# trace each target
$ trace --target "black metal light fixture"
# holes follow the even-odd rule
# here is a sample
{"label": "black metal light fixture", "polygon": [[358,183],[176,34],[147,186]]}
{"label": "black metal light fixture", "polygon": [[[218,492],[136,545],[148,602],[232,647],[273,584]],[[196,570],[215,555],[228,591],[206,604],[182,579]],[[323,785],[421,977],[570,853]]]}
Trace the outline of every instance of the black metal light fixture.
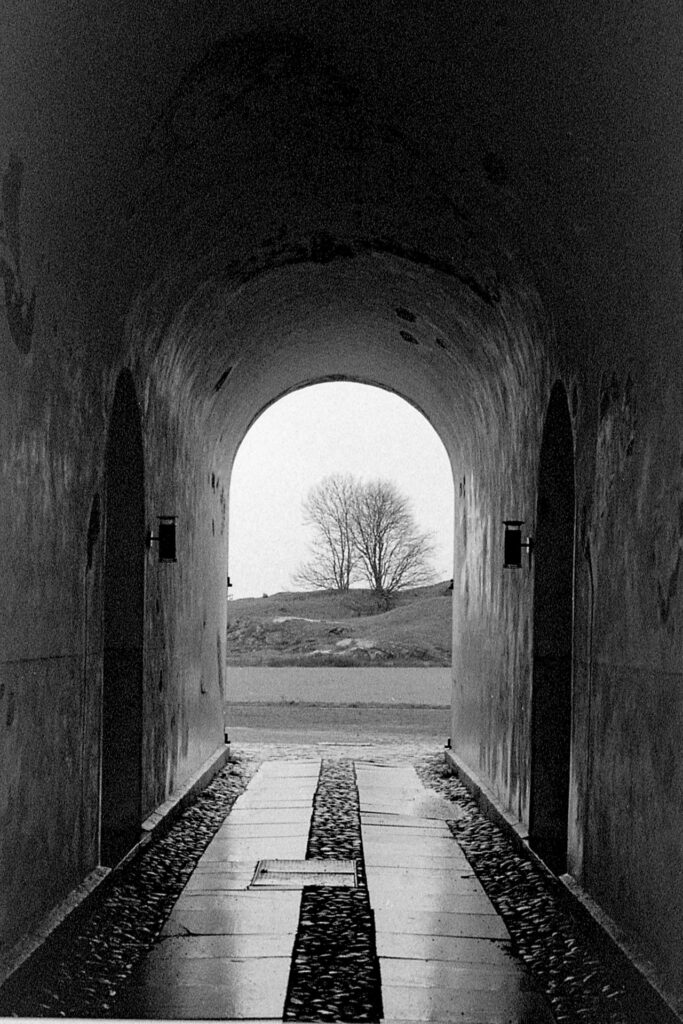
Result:
{"label": "black metal light fixture", "polygon": [[522,561],[522,548],[526,548],[528,552],[529,566],[531,563],[531,556],[533,548],[533,540],[529,536],[526,541],[522,543],[521,527],[524,521],[522,520],[503,520],[505,528],[504,539],[504,568],[521,567]]}
{"label": "black metal light fixture", "polygon": [[158,532],[156,536],[150,531],[147,536],[147,545],[149,549],[153,543],[158,543],[158,558],[159,562],[176,562],[176,524],[177,516],[158,516]]}

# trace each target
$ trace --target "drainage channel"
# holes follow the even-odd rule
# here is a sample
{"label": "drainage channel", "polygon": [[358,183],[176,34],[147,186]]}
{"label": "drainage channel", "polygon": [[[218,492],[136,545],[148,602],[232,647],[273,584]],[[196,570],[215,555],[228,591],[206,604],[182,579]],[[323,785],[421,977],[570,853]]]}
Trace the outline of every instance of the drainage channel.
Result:
{"label": "drainage channel", "polygon": [[356,863],[357,887],[320,885],[307,886],[303,888],[299,925],[293,951],[292,963],[283,1019],[287,1021],[378,1021],[382,1018],[381,981],[375,941],[374,917],[370,904],[363,860],[358,793],[353,763],[347,759],[338,761],[323,760],[315,797],[307,850],[307,859],[344,861]]}

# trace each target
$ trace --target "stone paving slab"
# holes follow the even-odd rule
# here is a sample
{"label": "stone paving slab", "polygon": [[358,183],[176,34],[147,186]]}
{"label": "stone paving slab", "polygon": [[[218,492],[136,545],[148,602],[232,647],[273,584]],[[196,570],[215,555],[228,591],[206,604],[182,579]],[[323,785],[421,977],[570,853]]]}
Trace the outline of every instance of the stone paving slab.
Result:
{"label": "stone paving slab", "polygon": [[[367,832],[363,832],[363,847],[369,855],[373,856],[377,853],[382,853],[392,857],[391,863],[397,867],[401,866],[401,856],[408,862],[416,858],[423,858],[427,867],[430,860],[438,860],[450,863],[453,869],[463,869],[467,862],[462,850],[451,840],[439,837],[428,841],[424,837],[408,838],[402,843],[398,837],[367,836]],[[410,866],[407,862],[405,866]]]}
{"label": "stone paving slab", "polygon": [[451,835],[450,831],[444,824],[443,819],[437,818],[422,817],[408,813],[392,812],[381,812],[361,810],[361,823],[365,826],[381,826],[393,828],[400,827],[406,827],[421,830],[429,830],[444,831]]}
{"label": "stone paving slab", "polygon": [[247,889],[254,875],[255,864],[254,869],[245,871],[234,871],[230,872],[220,871],[211,871],[193,872],[184,891],[188,895],[195,892],[206,892],[239,891]]}
{"label": "stone paving slab", "polygon": [[298,822],[278,822],[270,824],[251,823],[247,821],[241,821],[226,827],[222,828],[216,838],[222,841],[230,839],[281,838],[291,838],[300,836],[308,831],[308,823]]}
{"label": "stone paving slab", "polygon": [[416,960],[444,960],[459,964],[491,964],[501,966],[519,963],[512,954],[510,943],[479,938],[438,936],[423,934],[406,934],[382,932],[376,936],[377,952],[381,962],[381,958]]}
{"label": "stone paving slab", "polygon": [[446,821],[457,819],[457,809],[447,801],[440,797],[427,793],[412,795],[402,801],[400,805],[388,800],[382,790],[376,789],[373,794],[364,788],[364,794],[360,813],[399,813],[412,815],[423,818]]}
{"label": "stone paving slab", "polygon": [[295,824],[302,826],[309,822],[312,804],[305,807],[294,808],[278,806],[270,808],[254,808],[247,806],[233,809],[226,822],[217,833],[217,837],[221,835],[228,829],[232,830],[238,825],[249,825],[272,826],[278,824]]}
{"label": "stone paving slab", "polygon": [[252,876],[259,858],[255,857],[251,860],[204,860],[203,856],[194,868],[193,875],[207,873],[211,874],[224,873],[238,873],[245,874],[251,871]]}
{"label": "stone paving slab", "polygon": [[278,779],[287,778],[312,777],[317,780],[321,763],[320,759],[297,759],[292,760],[274,759],[263,761],[259,770],[261,778],[265,777],[274,776]]}
{"label": "stone paving slab", "polygon": [[[369,761],[355,756],[354,766],[357,779],[365,783],[372,783],[377,785],[384,784],[389,788],[396,786],[413,785],[413,780],[409,773],[413,766],[410,760],[392,763],[388,761],[384,763]],[[393,769],[398,773],[392,777],[390,773]]]}
{"label": "stone paving slab", "polygon": [[[291,949],[284,956],[234,957],[179,957],[149,958],[143,975],[145,984],[169,988],[189,986],[195,987],[218,986],[230,988],[233,1003],[239,1001],[243,1004],[243,1009],[257,1013],[281,1013],[284,1001],[280,1002],[282,983],[286,986],[289,973]],[[260,1001],[256,999],[257,989],[268,993],[269,1010],[259,1009]],[[251,998],[251,1005],[244,1005]]]}
{"label": "stone paving slab", "polygon": [[[270,907],[253,903],[256,897],[264,894],[251,892],[246,894],[251,897],[249,904],[239,908],[232,906],[214,906],[198,909],[187,907],[185,899],[167,921],[160,936],[236,934],[276,934],[280,933],[295,934],[298,926],[298,909],[294,914],[288,905],[279,900],[274,900]],[[300,898],[299,891],[289,891],[281,895],[291,895]]]}
{"label": "stone paving slab", "polygon": [[[258,772],[251,781],[254,785],[254,790],[264,790],[271,786],[275,790],[291,786],[292,789],[309,789],[316,786],[319,772],[319,766],[309,772],[294,774],[290,772],[278,772],[273,768],[268,769],[277,762],[263,762],[259,768]],[[278,762],[285,765],[285,762]]]}
{"label": "stone paving slab", "polygon": [[311,777],[289,778],[276,778],[263,775],[256,775],[249,784],[250,788],[247,792],[256,797],[294,797],[300,800],[307,800],[310,795],[314,793],[317,782],[316,778]]}
{"label": "stone paving slab", "polygon": [[407,868],[373,865],[368,880],[369,889],[380,891],[388,889],[394,892],[437,893],[445,893],[456,892],[464,894],[478,894],[485,895],[479,882],[468,867],[455,869],[451,867],[432,869],[425,867]]}
{"label": "stone paving slab", "polygon": [[280,799],[265,792],[259,795],[251,794],[247,791],[235,801],[231,814],[238,810],[243,810],[249,808],[256,810],[275,809],[301,810],[310,809],[312,805],[312,797],[304,796],[299,797],[284,795]]}
{"label": "stone paving slab", "polygon": [[383,801],[385,803],[393,803],[395,811],[401,808],[401,803],[418,799],[421,794],[419,790],[409,781],[386,784],[383,781],[357,775],[358,788],[361,795],[362,803]]}
{"label": "stone paving slab", "polygon": [[[421,794],[419,788],[406,776],[402,779],[390,781],[363,773],[357,773],[357,779],[359,790],[362,794],[364,800],[375,800],[382,799],[386,802],[393,802],[394,800],[417,799]],[[392,769],[386,769],[386,773]]]}
{"label": "stone paving slab", "polygon": [[185,892],[171,915],[188,911],[195,912],[201,910],[215,910],[223,912],[232,912],[236,915],[251,913],[264,915],[289,912],[292,916],[300,911],[298,894],[295,890],[287,892],[255,889],[256,890],[232,891],[224,893]]}
{"label": "stone paving slab", "polygon": [[[277,836],[270,833],[270,826],[263,822],[259,833],[255,836],[240,835],[236,830],[236,826],[231,826],[217,832],[207,849],[219,846],[227,850],[230,845],[245,847],[259,843],[266,843],[271,846],[293,844],[299,838],[306,838],[310,826],[304,821],[296,821],[294,822],[279,822],[275,824],[290,826],[290,832],[294,831],[294,835]],[[242,826],[249,824],[247,821],[237,823]],[[226,851],[226,858],[230,857]]]}
{"label": "stone paving slab", "polygon": [[131,988],[127,994],[125,1016],[133,1016],[138,1019],[183,1020],[224,1020],[228,1018],[242,1020],[265,1016],[282,1021],[289,969],[289,959],[278,958],[279,968],[271,967],[267,976],[271,984],[264,983],[263,960],[234,962],[241,968],[227,975],[223,984],[158,984],[148,983],[143,986]]}
{"label": "stone paving slab", "polygon": [[295,792],[265,793],[253,794],[249,799],[235,804],[231,813],[237,813],[237,821],[246,816],[247,812],[266,818],[269,810],[278,812],[271,820],[299,820],[312,809],[314,793],[303,793],[299,789]]}
{"label": "stone paving slab", "polygon": [[459,850],[448,827],[442,822],[436,822],[433,826],[405,825],[377,824],[362,819],[363,836],[367,842],[380,841],[384,842],[396,841],[406,845],[416,844],[421,840],[421,845],[438,840],[443,840],[451,843],[451,848],[455,851]]}
{"label": "stone paving slab", "polygon": [[431,913],[441,911],[445,913],[478,914],[497,916],[497,912],[487,897],[479,893],[467,894],[438,891],[430,893],[407,891],[397,892],[395,887],[381,889],[374,885],[370,888],[372,907],[376,911],[402,908],[409,911],[426,911]]}
{"label": "stone paving slab", "polygon": [[464,855],[451,835],[447,833],[445,836],[433,834],[434,830],[430,830],[431,834],[417,834],[415,829],[394,829],[383,827],[365,826],[363,830],[363,846],[370,849],[385,847],[399,848],[410,853],[424,853],[428,856],[451,856],[455,858],[464,859]]}
{"label": "stone paving slab", "polygon": [[239,862],[260,860],[265,858],[274,859],[289,859],[304,858],[307,845],[307,836],[301,835],[297,837],[265,837],[261,840],[257,839],[245,839],[241,840],[231,839],[222,840],[216,839],[212,842],[204,853],[205,863],[214,862],[234,861]]}
{"label": "stone paving slab", "polygon": [[258,823],[262,824],[283,823],[302,823],[310,818],[313,806],[313,794],[305,799],[284,797],[280,798],[270,796],[265,804],[261,800],[247,801],[241,804],[236,803],[229,817],[224,824],[228,824],[234,813],[233,824],[242,823]]}
{"label": "stone paving slab", "polygon": [[543,998],[537,994],[515,991],[498,992],[458,990],[437,987],[385,986],[383,990],[383,1003],[385,1019],[424,1021],[457,1021],[461,1024],[555,1024],[555,1020]]}
{"label": "stone paving slab", "polygon": [[371,836],[377,836],[385,834],[387,838],[400,837],[408,841],[419,838],[446,838],[455,843],[453,835],[445,821],[441,819],[411,819],[409,815],[396,815],[394,821],[388,821],[389,815],[383,815],[380,822],[369,817],[367,810],[363,807],[361,811],[361,823],[363,828]]}
{"label": "stone paving slab", "polygon": [[434,791],[425,789],[413,769],[404,767],[401,776],[394,776],[398,782],[394,783],[389,775],[366,769],[360,770],[356,761],[356,771],[358,782],[361,807],[361,814],[365,810],[397,812],[418,817],[451,820],[459,815],[454,805]]}
{"label": "stone paving slab", "polygon": [[400,830],[404,835],[399,835],[394,832],[382,835],[384,831],[371,826],[362,829],[363,849],[376,850],[384,850],[397,855],[402,850],[408,856],[424,855],[425,857],[450,858],[455,862],[466,863],[466,858],[462,850],[452,837],[436,834],[431,835],[419,834],[413,835],[414,830],[410,829]]}
{"label": "stone paving slab", "polygon": [[404,805],[417,800],[421,794],[411,783],[407,782],[393,786],[385,785],[380,781],[368,780],[358,776],[357,781],[361,806],[361,810],[365,809],[367,804],[382,802],[392,804],[394,812],[404,812]]}
{"label": "stone paving slab", "polygon": [[262,796],[296,797],[301,800],[307,799],[315,790],[317,778],[305,776],[284,778],[277,778],[273,776],[255,775],[250,783],[248,792],[253,796],[264,797]]}
{"label": "stone paving slab", "polygon": [[399,847],[385,844],[371,847],[364,852],[364,858],[366,866],[383,867],[392,867],[396,869],[407,868],[437,870],[448,872],[459,869],[465,871],[468,865],[464,857],[453,856],[427,856],[420,853],[406,853]]}
{"label": "stone paving slab", "polygon": [[375,909],[375,923],[378,932],[394,932],[403,934],[479,938],[509,940],[509,933],[501,918],[495,915],[434,911],[421,910],[415,911],[407,907],[398,906],[387,909]]}
{"label": "stone paving slab", "polygon": [[381,961],[381,972],[383,985],[455,988],[469,991],[486,990],[490,991],[525,990],[529,988],[529,981],[523,969],[515,964],[477,966],[473,965],[461,966],[450,961],[428,960],[410,960],[384,957]]}
{"label": "stone paving slab", "polygon": [[257,959],[290,956],[293,944],[293,932],[270,934],[238,934],[184,935],[163,938],[151,951],[145,963],[168,960],[176,958],[204,958]]}

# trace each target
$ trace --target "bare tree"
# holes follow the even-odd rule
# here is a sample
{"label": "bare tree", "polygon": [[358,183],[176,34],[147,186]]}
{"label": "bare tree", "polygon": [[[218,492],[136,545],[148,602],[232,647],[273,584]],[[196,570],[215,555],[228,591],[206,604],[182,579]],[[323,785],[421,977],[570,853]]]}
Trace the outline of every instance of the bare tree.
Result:
{"label": "bare tree", "polygon": [[432,535],[418,530],[407,500],[390,481],[376,480],[358,486],[354,500],[351,532],[360,574],[377,597],[386,600],[397,590],[425,584],[433,580],[434,574],[429,562],[434,550]]}
{"label": "bare tree", "polygon": [[382,480],[361,482],[349,475],[332,475],[324,479],[310,491],[303,505],[306,523],[317,528],[312,545],[312,557],[293,576],[293,583],[319,589],[348,590],[352,582],[364,580],[375,596],[385,603],[398,590],[431,582],[434,575],[429,563],[434,547],[431,534],[418,531],[407,500],[390,481]]}
{"label": "bare tree", "polygon": [[351,519],[356,497],[357,483],[352,476],[335,474],[325,478],[311,490],[303,503],[304,522],[315,527],[316,535],[311,545],[312,558],[298,569],[292,578],[294,585],[310,586],[316,589],[332,589],[345,592],[349,589],[355,566],[355,558],[351,529]]}

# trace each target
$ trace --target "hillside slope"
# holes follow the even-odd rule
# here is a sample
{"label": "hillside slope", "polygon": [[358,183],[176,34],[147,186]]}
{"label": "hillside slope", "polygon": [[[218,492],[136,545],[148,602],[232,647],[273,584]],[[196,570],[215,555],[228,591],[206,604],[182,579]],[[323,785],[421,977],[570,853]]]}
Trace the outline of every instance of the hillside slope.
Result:
{"label": "hillside slope", "polygon": [[402,592],[396,596],[390,611],[379,611],[369,591],[354,590],[342,595],[335,592],[281,593],[268,597],[230,601],[228,609],[227,648],[227,665],[317,665],[356,666],[364,664],[392,666],[448,666],[451,662],[451,640],[452,592],[448,581],[436,585]]}

